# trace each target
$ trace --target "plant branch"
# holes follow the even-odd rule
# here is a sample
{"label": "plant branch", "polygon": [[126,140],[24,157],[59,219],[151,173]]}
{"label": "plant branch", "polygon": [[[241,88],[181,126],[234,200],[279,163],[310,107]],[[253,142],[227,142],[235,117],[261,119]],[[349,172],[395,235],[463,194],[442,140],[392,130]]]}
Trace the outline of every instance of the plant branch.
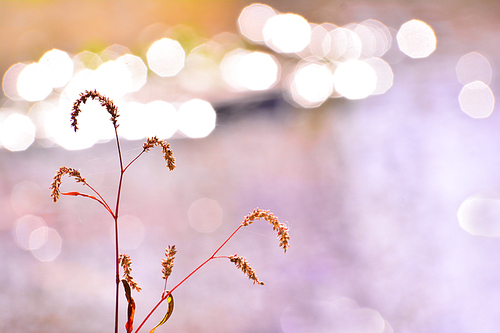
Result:
{"label": "plant branch", "polygon": [[163,301],[167,299],[169,295],[181,285],[195,273],[210,261],[219,257],[216,256],[217,254],[224,246],[240,229],[244,225],[240,225],[215,251],[212,255],[197,267],[183,279],[178,283],[167,293],[164,292],[160,300],[156,305],[149,313],[141,323],[136,330],[135,333],[139,332],[143,325],[156,310],[160,306]]}

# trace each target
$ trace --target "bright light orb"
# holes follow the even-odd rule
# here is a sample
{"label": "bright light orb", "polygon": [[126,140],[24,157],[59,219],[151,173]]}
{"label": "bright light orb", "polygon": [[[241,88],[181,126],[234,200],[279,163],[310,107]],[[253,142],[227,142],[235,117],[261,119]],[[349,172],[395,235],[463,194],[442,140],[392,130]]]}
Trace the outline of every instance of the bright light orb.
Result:
{"label": "bright light orb", "polygon": [[[327,66],[315,63],[310,63],[298,69],[294,77],[293,83],[296,89],[292,89],[292,93],[294,96],[294,100],[305,107],[316,107],[322,104],[330,95],[333,91],[333,73]],[[301,99],[305,99],[306,103],[301,103]],[[296,94],[300,96],[301,98],[297,98]]]}
{"label": "bright light orb", "polygon": [[280,70],[279,64],[275,58],[267,53],[259,52],[252,52],[241,49],[236,49],[226,54],[220,66],[221,73],[224,80],[233,88],[237,90],[247,90],[260,91],[269,89],[277,82]]}
{"label": "bright light orb", "polygon": [[343,96],[349,99],[362,99],[367,97],[375,91],[377,84],[377,76],[375,70],[370,65],[363,61],[357,60],[351,60],[339,65],[335,71],[333,77],[334,86],[336,91]]}
{"label": "bright light orb", "polygon": [[53,76],[49,68],[45,64],[37,63],[33,63],[27,66],[19,73],[17,84],[17,90],[20,96],[24,99],[31,102],[43,100],[52,92],[53,86]]}
{"label": "bright light orb", "polygon": [[124,62],[114,61],[113,60],[104,63],[95,71],[93,81],[96,87],[97,91],[109,98],[116,100],[122,97],[128,92],[132,91],[132,75]]}
{"label": "bright light orb", "polygon": [[53,49],[45,53],[39,61],[40,64],[46,65],[49,69],[52,75],[53,81],[53,87],[56,88],[62,87],[68,83],[71,79],[73,75],[74,65],[72,60],[69,55],[65,52],[57,49]]}
{"label": "bright light orb", "polygon": [[165,101],[158,100],[149,103],[145,105],[145,122],[147,127],[146,130],[146,136],[150,137],[152,136],[156,136],[161,139],[168,139],[176,132],[178,128],[177,111],[173,105]]}
{"label": "bright light orb", "polygon": [[[42,227],[41,229],[38,229],[31,233],[30,242],[31,243],[35,241],[31,238],[36,238],[36,241],[40,246],[31,250],[32,253],[38,260],[43,262],[52,261],[60,254],[62,246],[62,240],[58,232],[54,229],[46,227]],[[43,240],[39,240],[37,239],[43,236]]]}
{"label": "bright light orb", "polygon": [[210,103],[206,101],[198,99],[193,99],[182,104],[178,111],[179,128],[186,136],[193,138],[202,138],[207,136],[212,132],[215,127],[216,121],[216,113]]}
{"label": "bright light orb", "polygon": [[214,231],[222,224],[222,220],[223,212],[217,201],[210,199],[206,198],[202,198],[193,202],[190,207],[188,211],[188,217],[190,225],[200,233],[210,233]]}
{"label": "bright light orb", "polygon": [[494,107],[495,102],[495,98],[492,91],[484,82],[480,81],[475,81],[464,86],[459,96],[459,100],[462,111],[463,111],[473,118],[484,118],[488,117],[492,114]]}
{"label": "bright light orb", "polygon": [[[120,123],[120,128],[119,132],[120,136],[128,140],[139,140],[145,138],[147,135],[147,129],[146,119],[145,115],[147,114],[145,105],[141,103],[137,102],[131,102],[125,103],[120,107],[120,115],[119,119]],[[147,120],[150,120],[148,116]]]}
{"label": "bright light orb", "polygon": [[392,87],[393,83],[394,75],[391,67],[387,62],[380,58],[373,57],[365,60],[365,62],[371,66],[375,71],[377,79],[376,87],[372,94],[376,95],[384,93]]}
{"label": "bright light orb", "polygon": [[70,120],[70,113],[68,108],[59,106],[46,114],[45,121],[45,132],[49,139],[68,150],[79,150],[91,147],[96,143],[103,134],[102,131],[104,121],[112,131],[113,128],[105,109],[103,110],[97,101],[87,101],[86,105],[82,105],[82,111],[78,117],[79,129],[76,133],[69,124]]}
{"label": "bright light orb", "polygon": [[240,81],[239,72],[239,64],[241,63],[241,59],[246,55],[250,53],[250,51],[238,48],[227,53],[222,60],[220,66],[221,73],[222,77],[226,83],[230,85],[233,89],[240,90],[244,90],[244,87]]}
{"label": "bright light orb", "polygon": [[500,237],[500,199],[477,196],[472,196],[474,197],[467,198],[461,205],[458,211],[457,216],[461,227],[470,234],[479,236]]}
{"label": "bright light orb", "polygon": [[130,92],[134,92],[139,90],[146,83],[147,79],[147,71],[148,71],[147,67],[141,58],[130,54],[126,54],[118,58],[116,61],[124,64],[130,73],[131,77],[131,86],[129,90]]}
{"label": "bright light orb", "polygon": [[19,95],[17,86],[18,78],[20,74],[27,65],[22,63],[17,63],[9,68],[4,75],[2,82],[2,86],[4,94],[9,98],[13,100],[23,100],[23,98]]}
{"label": "bright light orb", "polygon": [[275,84],[278,78],[279,70],[278,64],[274,57],[266,53],[258,52],[253,52],[243,56],[238,63],[237,74],[238,80],[242,86],[253,91],[258,91],[267,90]]}
{"label": "bright light orb", "polygon": [[32,245],[30,241],[32,237],[32,233],[36,230],[46,227],[45,221],[40,217],[32,215],[26,215],[16,220],[15,233],[17,242],[20,247],[26,250],[32,250],[31,245]]}
{"label": "bright light orb", "polygon": [[270,6],[262,4],[256,3],[251,5],[244,8],[241,13],[238,19],[238,25],[240,32],[243,36],[247,38],[251,41],[256,43],[260,43],[264,42],[263,30],[267,20],[277,15],[275,12]]}
{"label": "bright light orb", "polygon": [[34,142],[36,129],[34,124],[28,116],[22,115],[17,113],[13,113],[6,118],[0,125],[0,140],[5,148],[11,151],[21,151],[25,150]]}
{"label": "bright light orb", "polygon": [[321,59],[326,56],[326,55],[330,49],[330,41],[328,38],[327,45],[323,46],[326,36],[327,38],[328,32],[323,25],[319,25],[312,27],[311,34],[311,40],[309,46],[309,51],[312,55],[318,59]]}
{"label": "bright light orb", "polygon": [[265,24],[263,32],[266,45],[278,53],[290,53],[299,52],[309,45],[311,38],[311,28],[306,19],[299,15],[295,14],[282,14],[269,18]]}
{"label": "bright light orb", "polygon": [[471,52],[461,57],[456,67],[456,73],[459,81],[463,84],[468,84],[474,81],[483,81],[486,85],[490,83],[492,76],[492,69],[489,61],[482,55],[477,52]]}
{"label": "bright light orb", "polygon": [[400,28],[397,34],[397,39],[400,50],[411,58],[425,58],[435,51],[437,42],[435,34],[432,28],[424,22],[419,20],[414,19],[403,24]]}
{"label": "bright light orb", "polygon": [[374,52],[371,56],[380,58],[390,49],[392,41],[392,37],[388,27],[379,21],[373,19],[369,19],[364,21],[360,25],[370,29],[376,41]]}
{"label": "bright light orb", "polygon": [[148,50],[147,55],[148,64],[151,70],[161,77],[167,77],[174,76],[184,67],[185,61],[185,52],[179,42],[166,38],[162,38],[162,39],[155,41]]}
{"label": "bright light orb", "polygon": [[337,60],[343,55],[346,50],[347,45],[348,41],[346,33],[347,29],[341,28],[334,28],[325,36],[322,45],[322,47],[325,53],[326,58],[330,60]]}

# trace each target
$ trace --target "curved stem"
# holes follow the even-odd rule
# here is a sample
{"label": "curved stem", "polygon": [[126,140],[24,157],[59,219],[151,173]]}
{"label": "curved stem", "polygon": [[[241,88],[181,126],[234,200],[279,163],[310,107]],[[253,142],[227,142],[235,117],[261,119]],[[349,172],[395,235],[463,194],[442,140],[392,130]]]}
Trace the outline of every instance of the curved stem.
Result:
{"label": "curved stem", "polygon": [[102,201],[94,196],[79,192],[61,192],[62,195],[75,196],[80,196],[92,199],[98,202],[103,205],[106,210],[110,213],[113,218],[114,218],[114,214],[107,204],[106,202]]}
{"label": "curved stem", "polygon": [[220,256],[216,256],[217,254],[222,248],[239,230],[243,225],[240,225],[221,245],[217,248],[213,254],[178,283],[167,293],[164,292],[161,299],[149,313],[141,323],[136,330],[135,333],[139,332],[139,331],[145,323],[161,304],[164,300],[168,298],[168,296],[188,279],[196,272],[200,269],[210,261],[217,258],[223,258]]}
{"label": "curved stem", "polygon": [[119,158],[120,168],[120,175],[117,194],[116,204],[114,216],[115,228],[115,246],[116,278],[116,282],[115,305],[115,333],[118,333],[118,317],[119,295],[120,278],[119,263],[119,251],[118,224],[119,208],[124,171],[122,155],[120,145],[119,139],[117,131],[117,126],[115,125],[114,127]]}
{"label": "curved stem", "polygon": [[110,212],[114,219],[114,215],[110,207],[107,203],[105,199],[101,196],[99,192],[95,190],[92,186],[87,183],[84,185],[86,185],[100,198],[99,202],[104,205],[105,208]]}
{"label": "curved stem", "polygon": [[124,173],[130,166],[132,164],[146,151],[144,149],[128,164],[123,170]]}

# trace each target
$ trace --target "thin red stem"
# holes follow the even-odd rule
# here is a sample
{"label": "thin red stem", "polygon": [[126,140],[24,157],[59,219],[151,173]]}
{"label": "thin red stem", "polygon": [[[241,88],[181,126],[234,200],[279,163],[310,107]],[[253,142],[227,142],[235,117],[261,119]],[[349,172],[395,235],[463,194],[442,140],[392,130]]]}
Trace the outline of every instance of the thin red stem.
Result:
{"label": "thin red stem", "polygon": [[113,213],[107,204],[108,203],[106,203],[95,197],[84,193],[78,192],[61,192],[62,195],[73,196],[81,196],[89,198],[94,200],[98,202],[104,206],[105,208],[112,216],[114,219],[114,215]]}
{"label": "thin red stem", "polygon": [[124,172],[122,155],[120,145],[119,139],[117,131],[117,127],[118,126],[114,125],[117,147],[119,157],[120,169],[120,175],[117,194],[116,205],[114,216],[115,228],[115,251],[116,273],[116,282],[115,305],[115,333],[118,333],[118,322],[119,316],[118,312],[119,300],[119,286],[120,282],[119,259],[119,255],[118,220],[118,216],[121,193]]}
{"label": "thin red stem", "polygon": [[131,164],[133,164],[145,151],[146,150],[142,150],[141,153],[140,153],[124,168],[123,172],[125,172]]}
{"label": "thin red stem", "polygon": [[244,225],[240,225],[222,244],[218,247],[212,255],[196,268],[182,280],[178,283],[167,293],[164,292],[160,301],[156,305],[145,318],[138,327],[135,332],[136,333],[138,332],[149,318],[156,310],[164,300],[168,298],[169,295],[181,285],[196,272],[200,269],[211,260],[222,257],[216,255],[222,248],[236,233]]}
{"label": "thin red stem", "polygon": [[92,186],[86,183],[85,185],[87,185],[100,199],[100,201],[111,214],[113,217],[114,219],[114,215],[110,207],[107,203],[105,199],[101,196],[99,192],[95,190]]}

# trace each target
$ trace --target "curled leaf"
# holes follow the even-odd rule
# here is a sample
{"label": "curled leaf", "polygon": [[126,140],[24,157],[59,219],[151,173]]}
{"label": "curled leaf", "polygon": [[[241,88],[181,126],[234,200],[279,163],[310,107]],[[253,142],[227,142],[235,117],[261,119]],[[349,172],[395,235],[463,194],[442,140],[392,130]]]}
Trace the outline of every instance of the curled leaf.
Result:
{"label": "curled leaf", "polygon": [[168,309],[166,314],[164,317],[149,333],[154,333],[155,329],[162,325],[169,319],[172,314],[174,306],[174,301],[173,296],[171,293],[167,298],[168,305]]}
{"label": "curled leaf", "polygon": [[127,333],[131,333],[133,330],[133,322],[135,313],[135,309],[136,307],[135,302],[131,295],[131,289],[128,283],[124,278],[122,282],[124,286],[126,298],[128,302],[127,322],[126,323],[125,328],[126,326]]}

